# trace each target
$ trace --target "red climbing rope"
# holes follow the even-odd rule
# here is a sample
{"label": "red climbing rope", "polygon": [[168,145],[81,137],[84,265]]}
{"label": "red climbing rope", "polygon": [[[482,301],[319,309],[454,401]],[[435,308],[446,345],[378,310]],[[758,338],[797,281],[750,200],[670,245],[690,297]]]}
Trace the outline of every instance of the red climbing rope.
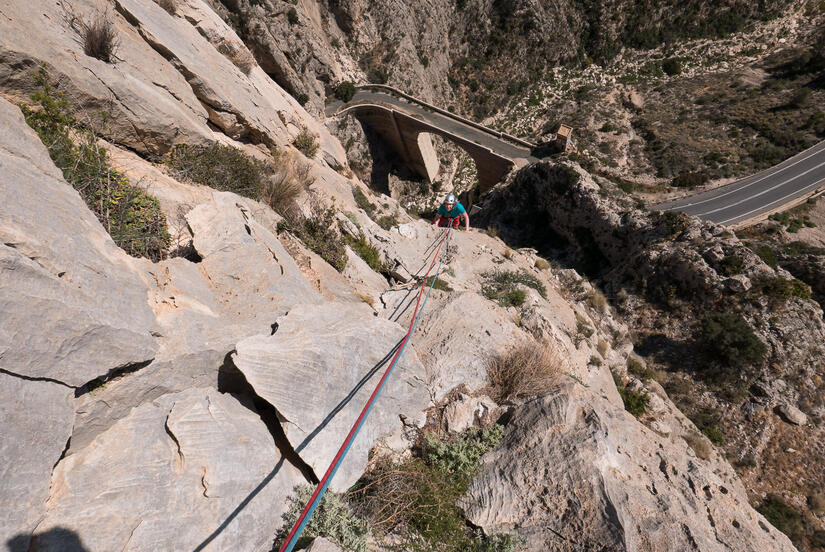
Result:
{"label": "red climbing rope", "polygon": [[[422,297],[433,268],[440,257],[439,253],[451,230],[449,226],[440,239],[434,256],[421,283],[412,317],[407,331],[398,349],[390,363],[335,456],[323,477],[319,482],[307,504],[298,518],[279,552],[291,552],[299,537],[330,483],[341,462],[348,451],[354,439],[371,409],[384,384],[405,347],[415,327]],[[433,277],[429,286],[431,290],[437,278]]]}

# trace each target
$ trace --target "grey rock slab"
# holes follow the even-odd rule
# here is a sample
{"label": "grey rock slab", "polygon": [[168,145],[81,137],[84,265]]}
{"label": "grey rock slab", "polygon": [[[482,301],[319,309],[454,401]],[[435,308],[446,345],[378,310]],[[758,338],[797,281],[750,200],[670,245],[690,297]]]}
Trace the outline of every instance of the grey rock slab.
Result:
{"label": "grey rock slab", "polygon": [[155,328],[155,319],[147,301],[148,286],[142,279],[135,261],[118,248],[75,190],[63,180],[36,134],[26,124],[19,109],[4,100],[0,100],[0,212],[0,333],[0,369],[28,377],[53,379],[77,387],[117,369],[145,362],[153,358],[157,347],[151,333]]}
{"label": "grey rock slab", "polygon": [[[427,382],[433,396],[439,398],[457,386],[464,383],[471,392],[485,386],[487,379],[484,355],[502,351],[518,342],[523,337],[506,313],[492,302],[475,293],[467,292],[454,292],[442,297],[438,291],[433,291],[414,334],[413,343],[427,369]],[[404,318],[411,316],[412,307]]]}
{"label": "grey rock slab", "polygon": [[728,464],[718,460],[703,461],[688,453],[685,442],[660,436],[637,422],[630,414],[581,385],[569,383],[514,410],[501,444],[482,459],[482,464],[461,504],[471,522],[489,533],[514,531],[527,539],[531,550],[561,551],[602,549],[652,552],[664,550],[735,551],[766,550],[788,552],[795,550],[789,539],[751,508],[744,487]]}
{"label": "grey rock slab", "polygon": [[[4,2],[4,17],[0,18],[0,88],[23,99],[37,88],[33,76],[41,63],[48,62],[48,74],[53,81],[57,81],[81,117],[98,126],[115,141],[141,152],[163,153],[178,142],[205,143],[213,139],[213,134],[207,125],[208,114],[182,75],[158,53],[148,45],[131,24],[113,10],[108,11],[120,44],[117,50],[115,63],[106,63],[84,54],[82,39],[65,24],[64,14],[57,2]],[[100,13],[101,5],[90,0],[75,0],[65,3],[87,22]],[[91,114],[104,111],[111,115],[104,124]],[[159,10],[164,17],[171,17]]]}
{"label": "grey rock slab", "polygon": [[0,373],[0,470],[0,510],[3,514],[0,518],[0,548],[13,538],[21,549],[28,550],[29,535],[45,513],[51,474],[71,434],[73,415],[73,390],[68,387],[50,382],[28,380]]}
{"label": "grey rock slab", "polygon": [[261,550],[270,545],[274,534],[281,525],[287,497],[303,479],[300,473],[280,456],[266,427],[252,407],[233,396],[210,388],[186,390],[137,407],[82,449],[60,461],[53,474],[47,514],[35,531],[33,541],[39,551],[63,551],[62,542],[52,537],[55,528],[73,530],[90,550],[171,551],[193,550],[203,544],[206,550]]}
{"label": "grey rock slab", "polygon": [[[364,377],[383,359],[388,357],[405,332],[399,325],[373,316],[366,306],[337,303],[326,303],[321,305],[298,305],[278,320],[278,329],[274,335],[253,336],[238,343],[234,362],[258,394],[278,410],[289,442],[317,474],[323,474],[379,380],[386,366],[360,385]],[[401,415],[413,421],[420,420],[429,402],[427,391],[423,383],[424,370],[413,348],[408,346],[386,383],[383,390],[331,485],[332,490],[344,491],[356,481],[366,465],[369,450],[381,439],[401,430]]]}
{"label": "grey rock slab", "polygon": [[203,260],[197,266],[206,279],[223,316],[242,321],[249,326],[257,328],[255,334],[270,328],[276,318],[298,303],[318,303],[322,299],[272,232],[258,222],[247,207],[233,194],[226,192],[215,192],[211,202],[201,204],[187,214],[186,218],[193,233],[193,245]]}

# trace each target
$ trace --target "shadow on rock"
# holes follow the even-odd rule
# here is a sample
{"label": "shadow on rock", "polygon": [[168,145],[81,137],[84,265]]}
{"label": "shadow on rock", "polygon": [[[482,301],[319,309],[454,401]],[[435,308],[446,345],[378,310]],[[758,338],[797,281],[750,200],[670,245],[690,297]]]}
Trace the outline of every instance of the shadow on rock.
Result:
{"label": "shadow on rock", "polygon": [[36,535],[22,534],[18,535],[7,541],[8,552],[15,552],[42,551],[51,550],[65,552],[89,552],[82,542],[79,536],[74,531],[65,528],[57,527]]}

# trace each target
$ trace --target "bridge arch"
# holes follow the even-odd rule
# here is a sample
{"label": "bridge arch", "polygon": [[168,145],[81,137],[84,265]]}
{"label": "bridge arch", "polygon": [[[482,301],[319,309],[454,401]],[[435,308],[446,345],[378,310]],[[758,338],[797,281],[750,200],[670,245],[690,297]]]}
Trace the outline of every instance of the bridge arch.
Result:
{"label": "bridge arch", "polygon": [[339,113],[353,115],[375,132],[397,153],[408,167],[421,176],[431,181],[436,178],[439,167],[438,159],[428,135],[433,134],[443,137],[468,153],[475,163],[479,180],[478,191],[483,194],[501,180],[514,167],[514,160],[501,155],[482,145],[432,124],[411,114],[405,113],[392,107],[369,103],[359,103],[345,108]]}

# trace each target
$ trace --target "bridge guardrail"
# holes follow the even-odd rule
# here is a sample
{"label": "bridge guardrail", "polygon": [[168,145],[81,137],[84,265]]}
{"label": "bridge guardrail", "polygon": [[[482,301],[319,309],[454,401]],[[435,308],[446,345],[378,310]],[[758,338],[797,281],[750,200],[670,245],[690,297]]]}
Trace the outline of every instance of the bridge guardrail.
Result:
{"label": "bridge guardrail", "polygon": [[387,92],[423,106],[436,112],[493,135],[501,139],[505,139],[516,143],[521,146],[526,147],[532,150],[536,145],[509,134],[495,130],[475,122],[419,99],[396,88],[388,85],[376,84],[369,84],[365,85],[357,85],[356,89],[370,89]]}

